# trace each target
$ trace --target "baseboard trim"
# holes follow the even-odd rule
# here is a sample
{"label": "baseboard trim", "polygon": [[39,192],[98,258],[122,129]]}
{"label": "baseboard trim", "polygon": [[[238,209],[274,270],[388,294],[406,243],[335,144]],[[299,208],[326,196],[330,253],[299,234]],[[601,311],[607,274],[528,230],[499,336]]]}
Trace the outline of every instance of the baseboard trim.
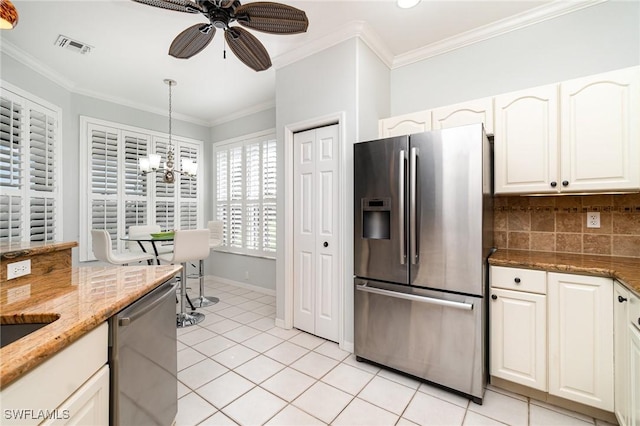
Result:
{"label": "baseboard trim", "polygon": [[343,341],[341,345],[339,345],[340,349],[352,353],[354,353],[354,342],[347,341]]}
{"label": "baseboard trim", "polygon": [[269,289],[251,284],[246,283],[233,280],[226,278],[220,277],[213,275],[208,275],[204,278],[209,278],[214,280],[217,282],[224,284],[231,285],[262,293],[272,296],[276,297],[276,290]]}
{"label": "baseboard trim", "polygon": [[285,329],[287,329],[287,327],[285,327],[285,323],[283,319],[277,318],[275,320],[275,325],[280,328]]}

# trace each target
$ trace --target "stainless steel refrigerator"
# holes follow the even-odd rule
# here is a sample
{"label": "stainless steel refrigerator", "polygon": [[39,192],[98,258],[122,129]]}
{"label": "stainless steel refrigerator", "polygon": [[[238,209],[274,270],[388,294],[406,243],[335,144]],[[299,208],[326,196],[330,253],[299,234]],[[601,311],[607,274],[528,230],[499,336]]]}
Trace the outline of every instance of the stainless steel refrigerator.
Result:
{"label": "stainless steel refrigerator", "polygon": [[493,246],[492,185],[492,148],[481,125],[479,124],[354,144],[355,211],[354,236],[354,313],[355,353],[358,359],[371,361],[418,377],[466,395],[481,405],[486,382],[487,298],[488,268],[487,260]]}

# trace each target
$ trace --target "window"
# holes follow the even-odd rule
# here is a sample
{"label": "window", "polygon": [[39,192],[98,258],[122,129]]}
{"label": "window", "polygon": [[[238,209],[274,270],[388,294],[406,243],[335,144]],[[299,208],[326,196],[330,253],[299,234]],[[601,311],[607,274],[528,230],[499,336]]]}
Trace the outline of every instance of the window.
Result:
{"label": "window", "polygon": [[[150,173],[146,177],[139,174],[138,159],[152,152],[159,153],[165,160],[169,146],[166,134],[81,116],[81,158],[85,159],[81,173],[81,180],[86,186],[86,190],[81,190],[81,207],[80,261],[93,260],[89,229],[106,229],[111,237],[113,250],[126,251],[126,243],[120,239],[128,233],[128,228],[133,225],[156,223],[164,230],[204,228],[200,186],[202,169],[194,179],[177,175],[175,183],[169,184],[163,182],[161,173]],[[202,142],[180,137],[172,137],[177,166],[184,157],[194,160],[197,164],[201,164]]]}
{"label": "window", "polygon": [[0,98],[0,242],[7,243],[22,241],[53,241],[62,239],[60,181],[60,133],[58,125],[61,118],[61,110],[34,96],[3,82]]}
{"label": "window", "polygon": [[218,144],[214,147],[215,181],[214,211],[217,219],[224,222],[223,230],[224,234],[221,250],[244,254],[269,257],[275,257],[276,246],[276,135],[272,132],[261,134],[256,134]]}

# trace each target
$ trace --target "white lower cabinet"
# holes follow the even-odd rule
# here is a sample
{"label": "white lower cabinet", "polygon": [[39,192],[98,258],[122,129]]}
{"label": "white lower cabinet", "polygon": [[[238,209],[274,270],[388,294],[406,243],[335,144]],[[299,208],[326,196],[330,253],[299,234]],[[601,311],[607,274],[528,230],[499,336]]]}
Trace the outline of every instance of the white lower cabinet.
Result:
{"label": "white lower cabinet", "polygon": [[548,285],[549,373],[549,393],[563,398],[608,411],[614,412],[613,315],[613,280],[608,278],[556,273],[547,273]]}
{"label": "white lower cabinet", "polygon": [[490,305],[491,317],[490,334],[491,346],[490,369],[493,376],[536,389],[546,391],[547,386],[546,305],[546,296],[527,292],[506,290],[492,287]]}
{"label": "white lower cabinet", "polygon": [[3,425],[34,425],[39,424],[107,426],[109,422],[109,368],[107,364],[108,348],[108,326],[105,322],[38,366],[4,388],[0,393],[0,401]]}
{"label": "white lower cabinet", "polygon": [[[630,351],[629,368],[629,381],[630,383],[629,398],[630,403],[629,410],[630,415],[628,424],[632,426],[640,426],[640,316],[635,317],[635,324],[629,324],[630,337],[629,338]],[[640,299],[636,298],[636,302],[640,303]]]}
{"label": "white lower cabinet", "polygon": [[621,426],[626,426],[630,424],[630,388],[629,371],[630,367],[629,362],[629,345],[628,311],[630,292],[621,284],[616,282],[614,289],[614,358],[615,368],[614,372],[615,388],[615,414],[618,421]]}
{"label": "white lower cabinet", "polygon": [[[490,355],[490,375],[605,411],[614,412],[614,281],[608,278],[549,272],[526,269],[490,266]],[[636,423],[619,423],[640,426],[637,406],[630,408],[634,401],[640,401],[640,328],[634,328],[637,338],[634,354],[633,340],[616,338],[616,378],[632,377],[636,385],[624,384],[616,380],[615,412],[617,416],[631,419],[635,409]],[[631,334],[626,314],[616,308],[615,315],[616,336]],[[626,354],[628,361],[619,361]],[[628,291],[621,296],[629,297]]]}

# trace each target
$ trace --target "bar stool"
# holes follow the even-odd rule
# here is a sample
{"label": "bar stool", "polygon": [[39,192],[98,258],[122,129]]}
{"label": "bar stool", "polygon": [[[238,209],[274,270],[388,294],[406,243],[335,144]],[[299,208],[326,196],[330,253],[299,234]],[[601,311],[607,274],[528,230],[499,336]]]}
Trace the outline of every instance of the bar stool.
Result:
{"label": "bar stool", "polygon": [[[204,259],[199,260],[199,271],[197,276],[200,281],[199,292],[199,296],[192,301],[193,305],[197,307],[203,307],[210,306],[219,302],[219,297],[205,296],[204,293]],[[223,221],[208,221],[209,239],[209,247],[211,248],[216,247],[222,244],[223,228]]]}
{"label": "bar stool", "polygon": [[151,261],[155,256],[151,254],[141,252],[137,253],[124,253],[120,254],[112,252],[112,242],[108,231],[101,229],[91,229],[92,245],[92,249],[95,257],[101,261],[116,265],[126,265],[134,262]]}
{"label": "bar stool", "polygon": [[[162,261],[174,264],[181,263],[182,269],[180,276],[180,289],[181,293],[180,298],[180,313],[177,314],[177,326],[181,328],[191,326],[200,322],[205,318],[204,314],[194,311],[187,313],[185,307],[186,296],[187,262],[193,262],[209,257],[209,231],[206,229],[196,230],[179,230],[175,231],[174,242],[174,249],[173,253],[159,255],[158,259]],[[203,280],[204,276],[199,279]]]}

